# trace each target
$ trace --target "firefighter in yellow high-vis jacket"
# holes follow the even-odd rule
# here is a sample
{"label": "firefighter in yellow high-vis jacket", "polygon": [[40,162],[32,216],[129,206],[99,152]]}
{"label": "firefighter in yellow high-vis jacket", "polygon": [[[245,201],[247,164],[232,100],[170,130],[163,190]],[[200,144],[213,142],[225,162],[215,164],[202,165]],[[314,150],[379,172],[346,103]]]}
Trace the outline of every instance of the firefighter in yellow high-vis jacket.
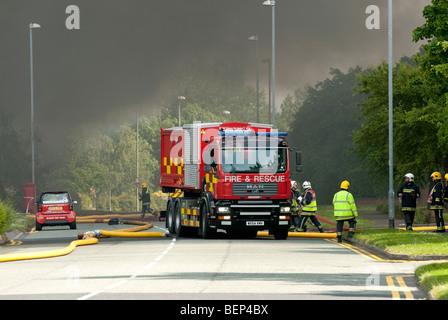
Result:
{"label": "firefighter in yellow high-vis jacket", "polygon": [[341,190],[335,194],[333,199],[334,211],[334,215],[337,221],[337,238],[338,242],[342,242],[342,234],[344,222],[348,220],[349,226],[349,239],[353,236],[355,230],[356,224],[356,217],[358,216],[357,209],[353,195],[349,191],[350,183],[346,180],[341,183]]}
{"label": "firefighter in yellow high-vis jacket", "polygon": [[316,193],[312,189],[310,181],[303,181],[302,187],[305,191],[303,198],[299,201],[302,206],[302,212],[299,218],[298,225],[295,231],[300,232],[305,232],[305,223],[309,217],[311,221],[318,229],[320,233],[324,232],[324,230],[318,219],[316,217],[317,206],[317,202]]}

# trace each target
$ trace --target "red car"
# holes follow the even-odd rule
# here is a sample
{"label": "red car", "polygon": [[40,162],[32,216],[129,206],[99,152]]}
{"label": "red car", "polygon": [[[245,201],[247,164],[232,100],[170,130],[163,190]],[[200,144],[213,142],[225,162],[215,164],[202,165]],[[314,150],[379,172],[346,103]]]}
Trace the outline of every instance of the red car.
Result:
{"label": "red car", "polygon": [[42,226],[69,225],[71,229],[76,229],[76,216],[72,206],[78,202],[72,200],[68,192],[64,191],[57,191],[55,192],[45,192],[41,194],[39,201],[35,203],[37,205],[36,224],[36,230],[42,230]]}

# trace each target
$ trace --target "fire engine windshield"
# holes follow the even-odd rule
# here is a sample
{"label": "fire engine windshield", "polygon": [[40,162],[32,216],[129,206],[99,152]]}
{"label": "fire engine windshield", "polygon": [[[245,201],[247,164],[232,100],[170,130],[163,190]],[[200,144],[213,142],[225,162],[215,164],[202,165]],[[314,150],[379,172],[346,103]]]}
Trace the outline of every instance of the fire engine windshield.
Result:
{"label": "fire engine windshield", "polygon": [[235,146],[236,147],[223,147],[221,155],[222,157],[222,169],[224,173],[282,173],[286,172],[287,166],[287,148],[285,147],[264,148],[256,147],[252,148],[248,147],[243,147],[243,148]]}

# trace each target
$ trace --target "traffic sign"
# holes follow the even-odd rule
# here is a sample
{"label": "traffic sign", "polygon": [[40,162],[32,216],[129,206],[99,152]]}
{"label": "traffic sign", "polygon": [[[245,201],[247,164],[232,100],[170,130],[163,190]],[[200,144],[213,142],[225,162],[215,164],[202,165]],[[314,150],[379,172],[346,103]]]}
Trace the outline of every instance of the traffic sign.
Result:
{"label": "traffic sign", "polygon": [[140,181],[139,177],[136,177],[133,183],[134,185],[139,186],[141,185],[141,181]]}

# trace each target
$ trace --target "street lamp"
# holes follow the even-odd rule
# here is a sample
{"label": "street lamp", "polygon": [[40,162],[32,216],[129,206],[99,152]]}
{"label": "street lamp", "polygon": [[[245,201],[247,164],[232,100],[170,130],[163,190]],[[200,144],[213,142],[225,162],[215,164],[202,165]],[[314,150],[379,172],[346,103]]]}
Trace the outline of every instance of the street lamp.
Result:
{"label": "street lamp", "polygon": [[272,81],[272,98],[271,96],[272,102],[272,125],[275,126],[275,1],[273,0],[267,0],[263,2],[264,7],[265,6],[271,6],[272,10],[272,61],[271,65],[272,69],[271,73]]}
{"label": "street lamp", "polygon": [[249,41],[255,41],[256,53],[256,86],[257,104],[257,123],[259,123],[259,53],[258,36],[256,35],[254,35],[249,37]]}
{"label": "street lamp", "polygon": [[269,74],[268,79],[269,77],[268,86],[268,101],[269,99],[268,106],[269,104],[268,111],[268,123],[271,123],[271,61],[269,57],[261,62],[269,64],[268,65],[268,70]]}
{"label": "street lamp", "polygon": [[392,40],[393,40],[392,34],[393,28],[393,21],[392,17],[393,13],[393,0],[388,0],[388,67],[388,82],[389,90],[388,88],[389,96],[389,162],[389,187],[388,198],[389,228],[394,229],[394,207],[393,170],[393,44]]}
{"label": "street lamp", "polygon": [[181,124],[181,101],[187,99],[183,96],[178,96],[179,103],[178,104],[178,126],[182,125]]}
{"label": "street lamp", "polygon": [[34,23],[30,23],[29,25],[30,43],[30,77],[31,99],[31,142],[32,164],[32,183],[35,184],[35,165],[34,132],[34,96],[33,73],[33,54],[32,33],[32,29],[41,28],[40,24]]}

